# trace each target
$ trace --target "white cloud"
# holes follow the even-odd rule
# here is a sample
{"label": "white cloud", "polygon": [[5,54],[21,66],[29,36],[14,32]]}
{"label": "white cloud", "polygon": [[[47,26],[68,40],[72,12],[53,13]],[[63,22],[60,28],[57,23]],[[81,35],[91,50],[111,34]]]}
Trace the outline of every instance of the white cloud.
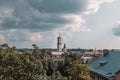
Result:
{"label": "white cloud", "polygon": [[0,34],[0,43],[5,43],[6,41],[5,37],[4,36]]}
{"label": "white cloud", "polygon": [[30,37],[30,40],[33,41],[41,41],[42,39],[42,35],[38,32],[36,33],[32,33]]}
{"label": "white cloud", "polygon": [[119,19],[116,23],[116,25],[120,25],[120,21]]}
{"label": "white cloud", "polygon": [[71,20],[73,22],[66,24],[63,25],[65,26],[60,29],[65,30],[72,32],[76,32],[77,30],[77,32],[81,31],[88,32],[92,30],[88,27],[84,26],[86,24],[86,20],[83,18],[81,17],[84,15],[86,15],[97,12],[99,9],[101,4],[111,2],[114,0],[90,0],[86,1],[87,6],[86,4],[86,8],[82,13],[84,14],[65,14],[61,16],[63,17],[67,20]]}
{"label": "white cloud", "polygon": [[96,12],[99,10],[101,4],[111,2],[114,0],[88,0],[88,4],[86,8],[86,12],[85,10],[84,14],[88,14]]}
{"label": "white cloud", "polygon": [[12,32],[16,32],[16,29],[11,29],[8,31]]}
{"label": "white cloud", "polygon": [[71,14],[73,15],[69,14],[71,15],[65,15],[63,16],[67,19],[71,19],[72,21],[72,23],[70,24],[63,25],[66,27],[62,27],[66,30],[76,32],[77,31],[81,31],[81,28],[84,23],[85,25],[85,20],[80,16],[82,15],[75,15]]}

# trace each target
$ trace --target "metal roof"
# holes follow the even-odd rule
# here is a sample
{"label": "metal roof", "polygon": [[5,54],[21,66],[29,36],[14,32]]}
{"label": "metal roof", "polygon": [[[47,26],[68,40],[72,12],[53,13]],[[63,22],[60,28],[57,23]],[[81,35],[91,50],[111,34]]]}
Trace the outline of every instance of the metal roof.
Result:
{"label": "metal roof", "polygon": [[[120,71],[120,62],[119,64],[120,58],[120,52],[109,51],[109,54],[105,56],[100,57],[93,61],[88,64],[89,66],[89,68],[90,70],[95,72],[101,75],[102,75],[107,78],[110,78],[114,76],[116,72]],[[108,62],[103,65],[100,65],[101,62]]]}

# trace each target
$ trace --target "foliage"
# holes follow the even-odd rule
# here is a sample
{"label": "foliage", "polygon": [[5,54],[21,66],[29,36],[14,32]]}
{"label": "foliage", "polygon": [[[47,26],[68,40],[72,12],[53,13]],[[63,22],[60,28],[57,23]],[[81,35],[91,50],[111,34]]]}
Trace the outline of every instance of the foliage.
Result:
{"label": "foliage", "polygon": [[79,54],[75,54],[77,53],[68,55],[68,57],[66,59],[63,67],[64,67],[62,71],[61,71],[64,76],[71,77],[72,80],[90,80],[89,71],[88,67],[85,63],[84,65],[82,58],[81,60],[81,55]]}
{"label": "foliage", "polygon": [[44,69],[43,71],[43,66],[41,61],[40,59],[36,59],[35,57],[28,53],[20,54],[18,53],[13,49],[9,47],[5,48],[7,49],[2,49],[1,47],[0,52],[0,77],[4,80],[19,80],[17,79],[21,80],[25,80],[32,79],[30,80],[35,79],[33,78],[37,76],[35,75],[44,75],[43,73]]}
{"label": "foliage", "polygon": [[72,76],[72,80],[90,80],[89,71],[87,65],[83,64],[81,60],[76,60],[72,62],[71,62],[67,68],[67,70],[66,70],[69,76]]}
{"label": "foliage", "polygon": [[53,61],[53,60],[48,52],[48,50],[44,49],[40,52],[39,48],[34,44],[31,46],[33,46],[33,50],[32,53],[28,52],[29,51],[22,50],[20,54],[18,51],[17,51],[15,46],[11,48],[7,44],[3,47],[0,47],[0,80],[89,80],[89,74],[88,67],[82,63],[83,62],[79,59],[80,57],[81,56],[73,55],[69,55],[66,59],[64,63],[60,63],[60,64],[57,68],[56,65]]}

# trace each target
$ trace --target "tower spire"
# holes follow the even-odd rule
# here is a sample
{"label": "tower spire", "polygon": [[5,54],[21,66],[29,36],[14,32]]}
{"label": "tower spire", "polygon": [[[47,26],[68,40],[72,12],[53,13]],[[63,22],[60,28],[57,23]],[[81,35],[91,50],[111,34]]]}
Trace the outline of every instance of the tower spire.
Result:
{"label": "tower spire", "polygon": [[64,42],[63,51],[65,54],[67,51],[66,44]]}
{"label": "tower spire", "polygon": [[62,48],[66,48],[66,44],[64,42],[64,47]]}

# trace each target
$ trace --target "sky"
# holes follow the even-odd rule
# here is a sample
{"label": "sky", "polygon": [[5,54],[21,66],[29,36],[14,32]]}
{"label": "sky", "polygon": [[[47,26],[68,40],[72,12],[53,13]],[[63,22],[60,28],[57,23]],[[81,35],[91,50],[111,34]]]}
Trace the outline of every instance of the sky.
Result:
{"label": "sky", "polygon": [[105,49],[103,48],[110,49],[120,49],[120,0],[0,0],[0,44],[7,43],[11,46],[15,46],[18,48],[32,48],[32,44],[35,44],[41,48],[56,48],[57,38],[60,35],[62,38],[62,42],[63,46],[65,42],[67,48],[90,48]]}

